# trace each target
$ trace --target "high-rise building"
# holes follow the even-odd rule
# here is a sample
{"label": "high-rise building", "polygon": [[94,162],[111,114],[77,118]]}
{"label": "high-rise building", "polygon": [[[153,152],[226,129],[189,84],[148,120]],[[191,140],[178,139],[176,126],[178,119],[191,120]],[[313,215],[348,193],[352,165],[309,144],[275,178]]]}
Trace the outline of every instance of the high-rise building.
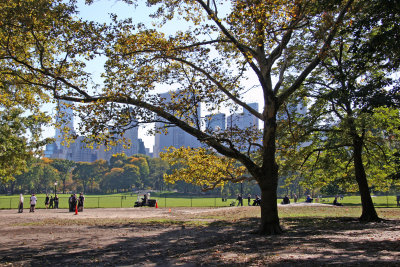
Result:
{"label": "high-rise building", "polygon": [[[236,130],[240,131],[247,130],[253,130],[253,134],[255,134],[255,131],[259,130],[259,119],[255,116],[251,114],[248,110],[245,110],[241,113],[236,113],[232,114],[227,117],[227,131],[232,131],[232,136],[238,135],[234,139],[238,141],[234,142],[243,150],[247,150],[248,146],[248,141],[244,141],[249,137],[242,134],[236,133]],[[258,111],[258,103],[250,103],[247,105],[257,111]],[[255,142],[257,143],[261,143],[261,137],[259,136]],[[239,137],[240,134],[242,138]],[[251,142],[254,143],[254,140]]]}
{"label": "high-rise building", "polygon": [[205,116],[206,120],[206,127],[207,131],[212,133],[212,132],[216,133],[225,131],[226,127],[226,114],[222,113],[217,113],[219,114],[213,114]]}
{"label": "high-rise building", "polygon": [[[60,103],[60,107],[56,118],[56,122],[61,127],[56,129],[55,142],[46,146],[45,156],[49,158],[56,158],[72,160],[73,161],[92,162],[99,159],[109,160],[113,154],[124,153],[129,156],[142,152],[146,153],[146,149],[144,147],[143,141],[138,138],[138,128],[135,121],[128,125],[128,130],[125,132],[124,137],[118,136],[116,141],[121,141],[123,137],[127,142],[117,142],[117,146],[112,146],[107,152],[104,145],[94,148],[87,147],[83,136],[78,136],[67,147],[64,143],[64,139],[63,132],[68,130],[70,134],[76,134],[73,125],[73,111],[71,107],[71,103],[66,102],[64,103]],[[141,150],[141,145],[143,146]]]}
{"label": "high-rise building", "polygon": [[50,158],[54,158],[69,159],[70,148],[66,146],[65,142],[64,133],[75,134],[74,125],[74,118],[72,106],[71,107],[72,103],[67,101],[63,101],[59,100],[57,106],[58,111],[56,117],[56,123],[57,127],[55,133],[55,143],[49,144],[46,147],[45,156]]}
{"label": "high-rise building", "polygon": [[[240,129],[245,129],[253,127],[255,129],[259,129],[259,119],[246,110],[245,110],[241,113],[235,113],[228,116],[227,121],[227,128],[234,128],[236,127]],[[250,103],[249,106],[255,110],[258,111],[258,103]]]}
{"label": "high-rise building", "polygon": [[[155,143],[153,149],[153,157],[158,157],[160,152],[167,148],[172,146],[177,148],[184,147],[190,147],[194,148],[196,147],[200,147],[201,145],[200,141],[197,140],[197,138],[187,133],[179,127],[173,126],[168,128],[167,134],[161,133],[156,133],[155,138]],[[201,121],[200,112],[200,105],[198,105],[195,114],[197,115],[191,119],[194,121]],[[167,102],[171,101],[171,93],[165,93],[160,95]],[[158,129],[164,128],[165,124],[161,122],[156,122],[154,126]]]}

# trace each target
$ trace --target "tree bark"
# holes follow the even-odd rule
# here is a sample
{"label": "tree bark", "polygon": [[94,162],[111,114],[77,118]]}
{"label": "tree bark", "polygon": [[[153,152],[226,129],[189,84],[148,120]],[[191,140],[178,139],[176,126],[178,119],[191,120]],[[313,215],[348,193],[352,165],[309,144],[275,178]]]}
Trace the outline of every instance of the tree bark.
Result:
{"label": "tree bark", "polygon": [[[272,186],[261,186],[261,219],[259,231],[260,234],[271,235],[280,234],[283,232],[281,226],[280,228],[280,223],[278,214],[277,201],[277,186],[270,185]],[[276,179],[276,183],[278,177],[276,175]]]}
{"label": "tree bark", "polygon": [[263,143],[264,149],[263,154],[263,164],[257,176],[256,180],[258,181],[261,191],[261,222],[259,232],[261,234],[273,235],[282,233],[282,229],[280,226],[278,213],[277,200],[278,172],[278,166],[276,162],[276,156],[275,158],[276,148],[276,106],[272,99],[269,99],[269,103],[267,111],[268,117],[269,118],[264,124],[264,130]]}
{"label": "tree bark", "polygon": [[373,203],[370,193],[367,179],[362,159],[362,154],[363,142],[359,136],[354,136],[353,139],[354,155],[355,175],[357,183],[358,183],[362,206],[362,214],[359,219],[363,222],[376,222],[382,220],[378,216]]}

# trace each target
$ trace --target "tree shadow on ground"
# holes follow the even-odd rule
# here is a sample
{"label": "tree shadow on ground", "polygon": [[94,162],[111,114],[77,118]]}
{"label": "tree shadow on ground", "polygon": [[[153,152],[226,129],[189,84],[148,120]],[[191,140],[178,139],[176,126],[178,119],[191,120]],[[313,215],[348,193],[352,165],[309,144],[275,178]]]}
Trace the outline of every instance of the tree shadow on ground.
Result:
{"label": "tree shadow on ground", "polygon": [[[90,245],[89,237],[81,239],[73,237],[66,244],[64,240],[55,240],[50,243],[43,243],[39,240],[32,240],[32,247],[17,247],[7,250],[0,250],[0,264],[11,264],[17,267],[21,261],[21,256],[25,258],[24,264],[32,266],[87,266],[91,265],[100,266],[172,266],[176,265],[187,266],[317,266],[325,265],[368,266],[395,266],[399,264],[400,246],[399,240],[387,238],[377,238],[372,233],[387,232],[400,232],[399,220],[393,220],[377,223],[361,224],[355,219],[343,218],[303,218],[283,219],[281,224],[285,227],[285,231],[282,235],[274,236],[263,236],[252,234],[259,224],[259,218],[246,218],[234,222],[218,221],[206,226],[191,226],[168,224],[138,224],[132,223],[120,225],[104,226],[92,226],[86,227],[86,231],[105,231],[113,241],[105,245]],[[125,232],[127,236],[119,236],[120,232]]]}

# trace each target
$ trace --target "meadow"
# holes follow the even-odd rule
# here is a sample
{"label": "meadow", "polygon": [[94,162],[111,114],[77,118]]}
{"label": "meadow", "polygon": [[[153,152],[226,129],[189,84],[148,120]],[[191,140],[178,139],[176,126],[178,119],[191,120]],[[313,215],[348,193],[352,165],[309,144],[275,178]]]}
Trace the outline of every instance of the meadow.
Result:
{"label": "meadow", "polygon": [[[186,196],[181,196],[181,197],[160,194],[158,195],[152,195],[151,198],[156,199],[159,207],[223,207],[230,206],[231,203],[238,203],[235,198],[229,198],[225,201],[220,197]],[[93,195],[85,195],[85,208],[126,208],[133,207],[135,202],[137,199],[137,194],[126,194]],[[396,196],[392,195],[390,196],[373,196],[373,201],[376,207],[384,207],[388,208],[392,207],[396,207]],[[19,195],[9,196],[2,195],[0,198],[0,209],[13,209],[18,207],[19,199]],[[346,206],[361,206],[361,200],[359,196],[346,196],[339,202]],[[60,199],[59,204],[60,209],[68,208],[68,199],[71,194],[58,194]],[[45,207],[45,194],[39,194],[37,195],[38,202],[36,207],[40,209]],[[326,198],[314,199],[314,202],[329,204],[333,202],[334,197],[324,197]],[[24,207],[29,209],[29,201],[30,195],[24,195]],[[247,207],[247,199],[243,199],[243,204]],[[300,198],[297,202],[304,202],[305,198]],[[282,199],[277,199],[277,203],[281,203]],[[293,203],[293,199],[291,199],[291,203]]]}
{"label": "meadow", "polygon": [[291,205],[279,205],[280,222],[284,232],[278,236],[263,236],[255,234],[260,220],[260,211],[258,207],[193,208],[189,207],[151,208],[116,208],[86,209],[78,214],[71,213],[64,209],[52,210],[40,209],[33,213],[27,212],[19,213],[15,210],[6,209],[0,210],[0,266],[244,266],[399,266],[400,252],[399,248],[400,232],[400,208],[377,207],[378,214],[383,220],[379,223],[360,223],[357,219],[362,211],[360,205],[352,205],[341,207],[330,205],[298,203]]}

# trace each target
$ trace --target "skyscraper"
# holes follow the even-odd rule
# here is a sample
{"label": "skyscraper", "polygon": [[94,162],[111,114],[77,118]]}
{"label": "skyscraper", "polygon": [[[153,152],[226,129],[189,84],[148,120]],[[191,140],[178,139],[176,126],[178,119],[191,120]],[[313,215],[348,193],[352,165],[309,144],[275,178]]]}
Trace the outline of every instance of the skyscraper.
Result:
{"label": "skyscraper", "polygon": [[[259,119],[246,110],[241,113],[236,113],[232,114],[227,117],[227,132],[231,131],[232,138],[236,139],[236,145],[242,150],[248,150],[249,142],[254,143],[261,143],[261,138],[256,136],[257,140],[249,140],[248,135],[251,131],[253,135],[254,133],[259,130]],[[258,103],[250,103],[247,105],[257,111],[258,111]],[[247,134],[242,132],[245,130],[249,131]]]}
{"label": "skyscraper", "polygon": [[[92,162],[99,159],[109,160],[113,154],[124,153],[128,156],[140,153],[139,152],[141,141],[138,137],[138,128],[136,125],[136,121],[132,121],[125,133],[124,136],[117,136],[115,141],[121,141],[124,137],[128,143],[121,142],[117,142],[117,145],[106,151],[104,144],[96,148],[91,148],[87,147],[83,136],[77,136],[68,146],[64,143],[65,139],[63,135],[64,131],[75,135],[74,124],[73,110],[71,107],[71,103],[60,101],[56,121],[60,128],[56,128],[55,142],[46,146],[45,156],[49,158],[56,158],[72,160],[73,161]],[[142,147],[140,151],[145,152],[147,151]]]}
{"label": "skyscraper", "polygon": [[217,113],[219,114],[213,114],[205,116],[206,120],[206,128],[208,132],[214,132],[216,133],[225,131],[226,127],[226,114],[222,113]]}
{"label": "skyscraper", "polygon": [[[179,127],[173,126],[168,128],[168,132],[166,134],[160,133],[156,133],[155,138],[155,142],[153,150],[153,157],[158,157],[160,152],[167,148],[171,146],[176,148],[183,147],[200,147],[201,145],[200,141],[197,140],[197,138],[187,133]],[[201,117],[200,116],[200,105],[196,106],[196,111],[193,116],[197,116],[192,118],[193,121],[200,121]],[[165,93],[160,96],[165,99],[166,103],[171,101],[171,93]],[[158,129],[165,127],[165,123],[160,122],[156,122],[154,126]]]}

